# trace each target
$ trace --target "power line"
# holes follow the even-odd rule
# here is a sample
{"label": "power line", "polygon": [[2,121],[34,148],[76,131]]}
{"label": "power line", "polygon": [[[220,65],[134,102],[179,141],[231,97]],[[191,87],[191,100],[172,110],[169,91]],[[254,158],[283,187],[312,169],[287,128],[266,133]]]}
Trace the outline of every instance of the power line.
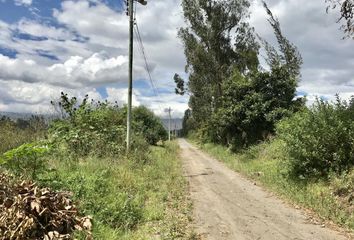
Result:
{"label": "power line", "polygon": [[152,77],[151,71],[149,66],[147,58],[146,53],[144,46],[139,29],[137,22],[135,22],[135,29],[134,29],[138,38],[138,40],[142,54],[144,60],[145,66],[145,68],[148,74],[149,80],[154,91],[157,97],[158,96],[159,98],[159,93],[154,80]]}
{"label": "power line", "polygon": [[[148,60],[143,42],[141,36],[138,25],[136,19],[136,6],[135,4],[135,9],[133,9],[133,16],[134,26],[133,28],[135,41],[138,43],[138,49],[140,50],[141,54],[143,57],[145,65],[144,67],[148,75],[149,80],[151,85],[151,87],[155,95],[158,97],[160,96],[154,80],[152,77],[151,71],[149,67]],[[164,107],[163,109],[159,102],[156,102],[161,113],[165,112],[164,111]],[[124,2],[127,7],[129,10],[128,1],[129,0],[125,1]],[[128,12],[127,10],[127,15],[129,15]]]}
{"label": "power line", "polygon": [[[143,57],[144,62],[145,66],[144,67],[148,75],[149,80],[153,91],[157,97],[160,97],[160,95],[156,86],[154,79],[153,79],[151,71],[149,67],[148,58],[147,58],[145,49],[141,36],[138,25],[135,18],[135,28],[134,28],[136,39],[138,42],[139,49]],[[162,114],[164,111],[164,107],[163,109],[159,102],[157,102],[158,107]]]}

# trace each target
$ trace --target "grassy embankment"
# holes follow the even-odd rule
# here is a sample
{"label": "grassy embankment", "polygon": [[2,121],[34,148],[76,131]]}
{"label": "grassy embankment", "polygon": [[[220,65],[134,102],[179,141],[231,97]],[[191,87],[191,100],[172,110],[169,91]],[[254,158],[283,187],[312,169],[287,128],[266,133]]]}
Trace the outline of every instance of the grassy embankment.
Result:
{"label": "grassy embankment", "polygon": [[284,149],[283,143],[277,139],[256,145],[238,153],[231,153],[227,147],[209,143],[200,144],[193,138],[188,139],[199,146],[203,150],[220,161],[224,162],[227,166],[236,171],[259,183],[292,203],[305,208],[314,210],[321,219],[328,219],[352,231],[354,230],[354,206],[350,203],[353,201],[354,177],[354,171],[340,177],[333,177],[328,180],[310,181],[304,181],[292,179],[288,176],[286,162],[287,164],[287,155]]}
{"label": "grassy embankment", "polygon": [[178,147],[174,142],[163,147],[150,147],[151,151],[149,155],[150,162],[144,165],[133,162],[127,159],[121,160],[107,158],[99,159],[92,157],[77,162],[52,160],[51,165],[56,170],[41,177],[43,180],[47,177],[48,181],[42,183],[55,189],[68,190],[74,192],[74,199],[78,201],[80,209],[85,215],[92,215],[94,224],[93,233],[94,239],[153,239],[159,237],[159,239],[192,239],[193,235],[188,226],[190,221],[190,203],[187,196],[186,182],[182,175],[181,166],[177,158]]}
{"label": "grassy embankment", "polygon": [[[56,153],[51,153],[43,157],[49,161],[45,171],[37,176],[36,180],[39,185],[57,190],[71,191],[82,215],[92,215],[93,225],[93,239],[103,239],[107,240],[128,239],[195,239],[189,224],[191,219],[190,214],[191,203],[188,198],[187,184],[183,176],[180,162],[177,158],[179,150],[176,143],[172,142],[161,146],[150,146],[144,154],[144,162],[135,161],[140,157],[133,158],[108,156],[98,157],[91,154],[86,157],[77,158],[68,153],[65,148]],[[27,129],[19,129],[14,126],[0,125],[1,138],[0,154],[19,145],[42,139],[45,134],[44,130],[40,132]],[[0,167],[0,171],[6,170]],[[76,236],[80,239],[84,237]]]}

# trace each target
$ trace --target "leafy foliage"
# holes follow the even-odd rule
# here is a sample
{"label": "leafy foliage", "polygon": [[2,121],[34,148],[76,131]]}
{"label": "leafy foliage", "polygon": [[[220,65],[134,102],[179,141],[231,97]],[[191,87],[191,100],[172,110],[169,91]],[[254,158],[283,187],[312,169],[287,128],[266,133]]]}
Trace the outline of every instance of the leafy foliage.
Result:
{"label": "leafy foliage", "polygon": [[183,136],[187,136],[189,132],[196,129],[197,124],[194,118],[193,119],[192,111],[189,109],[187,109],[184,114],[183,120],[182,123],[182,134]]}
{"label": "leafy foliage", "polygon": [[65,118],[53,121],[49,130],[50,136],[54,143],[59,144],[64,143],[70,152],[80,156],[85,156],[93,152],[100,156],[107,154],[123,154],[125,150],[124,145],[124,135],[125,131],[124,122],[124,114],[115,106],[111,106],[107,103],[95,102],[88,103],[88,96],[78,105],[76,97],[70,98],[65,94],[62,93],[61,100],[56,104],[62,107]]}
{"label": "leafy foliage", "polygon": [[185,88],[185,84],[183,79],[176,73],[174,76],[174,81],[176,85],[175,92],[176,94],[183,95],[186,93],[187,89]]}
{"label": "leafy foliage", "polygon": [[[67,94],[62,93],[60,101],[56,103],[52,102],[52,104],[61,110],[63,118],[53,122],[50,127],[51,138],[55,144],[64,144],[67,149],[72,153],[79,156],[86,156],[90,154],[94,154],[98,156],[113,155],[125,155],[126,114],[126,108],[121,108],[116,105],[113,105],[107,102],[98,102],[92,101],[89,103],[87,95],[80,104],[75,97],[69,98]],[[135,135],[132,139],[132,154],[139,158],[142,152],[146,152],[148,147],[147,143],[154,144],[161,140],[165,140],[167,135],[159,119],[149,110],[145,107],[141,106],[133,109],[133,130]],[[145,140],[144,142],[140,138]],[[136,154],[138,150],[139,154]]]}
{"label": "leafy foliage", "polygon": [[239,148],[255,142],[261,139],[265,139],[270,134],[274,132],[274,124],[285,116],[288,116],[303,105],[303,101],[300,99],[294,101],[296,85],[296,81],[290,79],[288,71],[284,68],[273,69],[272,73],[264,72],[257,73],[246,77],[237,72],[223,85],[223,90],[224,94],[222,107],[218,108],[212,120],[208,131],[211,135],[209,140],[216,140],[224,144],[230,145],[234,148]]}
{"label": "leafy foliage", "polygon": [[300,74],[300,68],[303,62],[301,55],[298,50],[296,46],[286,39],[282,33],[279,21],[274,16],[269,8],[265,2],[263,2],[264,7],[268,15],[268,21],[273,29],[276,38],[279,46],[280,53],[271,45],[269,43],[262,39],[261,40],[265,49],[267,54],[267,58],[266,60],[270,67],[272,71],[282,67],[287,70],[289,77],[287,77],[293,79],[299,78]]}
{"label": "leafy foliage", "polygon": [[[256,40],[253,30],[245,20],[247,21],[249,1],[204,1],[190,0],[183,2],[184,16],[189,27],[180,29],[180,36],[184,42],[187,61],[186,70],[190,73],[188,87],[191,94],[189,105],[192,111],[187,111],[184,120],[184,130],[185,134],[192,129],[197,129],[201,137],[205,140],[225,144],[234,149],[243,147],[264,139],[270,134],[274,132],[274,124],[282,118],[288,116],[302,107],[304,103],[303,99],[294,100],[297,84],[300,78],[300,70],[302,59],[298,49],[282,33],[279,22],[264,2],[264,7],[269,17],[268,21],[272,27],[279,46],[279,51],[259,37],[267,53],[267,61],[270,67],[270,71],[266,71],[260,68],[258,57],[259,45]],[[186,90],[183,80],[176,74],[175,79],[177,86],[176,93],[182,93]],[[236,39],[230,38],[233,32]],[[235,43],[231,45],[233,39]]]}
{"label": "leafy foliage", "polygon": [[308,178],[327,177],[331,172],[340,173],[350,169],[354,164],[354,97],[349,104],[343,101],[338,98],[334,105],[322,100],[318,100],[311,109],[300,112],[288,119],[281,122],[278,126],[277,130],[279,137],[285,141],[290,157],[290,168],[292,173],[296,175]]}
{"label": "leafy foliage", "polygon": [[139,106],[139,107],[134,108],[132,112],[133,114],[133,129],[137,132],[141,134],[148,143],[152,145],[156,145],[159,141],[163,141],[167,140],[167,133],[162,124],[160,119],[154,115],[154,113],[150,110],[143,106]]}
{"label": "leafy foliage", "polygon": [[5,165],[5,167],[11,170],[15,174],[33,178],[34,180],[39,173],[43,172],[47,168],[46,161],[43,157],[49,152],[50,148],[49,146],[43,143],[28,143],[20,146],[14,149],[10,150],[5,153],[0,158],[0,163]]}
{"label": "leafy foliage", "polygon": [[[187,88],[191,95],[189,104],[193,112],[196,123],[200,126],[207,121],[212,111],[212,100],[219,107],[222,94],[222,83],[229,75],[234,66],[242,73],[258,68],[258,60],[257,55],[259,47],[255,40],[253,33],[253,29],[244,21],[248,15],[249,2],[246,0],[241,1],[231,0],[214,1],[188,0],[183,0],[182,4],[185,20],[187,24],[187,28],[181,28],[179,32],[179,37],[183,40],[187,62],[186,70],[189,74],[188,86],[185,87],[182,79],[175,75],[175,81],[177,85],[177,93],[183,92]],[[235,34],[235,38],[231,37]]]}

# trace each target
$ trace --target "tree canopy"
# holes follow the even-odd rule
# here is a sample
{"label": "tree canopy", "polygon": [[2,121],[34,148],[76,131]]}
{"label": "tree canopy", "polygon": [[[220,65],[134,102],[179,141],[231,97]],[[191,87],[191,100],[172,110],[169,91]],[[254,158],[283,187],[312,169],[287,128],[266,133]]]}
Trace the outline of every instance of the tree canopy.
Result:
{"label": "tree canopy", "polygon": [[[187,86],[177,73],[174,78],[176,85],[176,94],[184,94],[187,90],[190,94],[189,109],[186,113],[184,120],[184,131],[186,132],[194,128],[198,130],[205,139],[233,146],[243,146],[261,139],[268,133],[273,132],[275,123],[283,117],[303,106],[303,99],[295,100],[295,96],[297,84],[300,78],[300,70],[302,59],[298,49],[282,33],[279,22],[264,2],[264,8],[268,15],[268,20],[273,30],[278,43],[278,49],[260,37],[256,35],[253,28],[248,23],[249,9],[250,3],[246,0],[241,1],[233,0],[208,1],[194,0],[183,0],[182,4],[187,27],[180,29],[179,35],[184,45],[187,62],[186,71],[189,75]],[[266,71],[260,65],[259,51],[262,46],[265,50],[267,62],[270,70]]]}

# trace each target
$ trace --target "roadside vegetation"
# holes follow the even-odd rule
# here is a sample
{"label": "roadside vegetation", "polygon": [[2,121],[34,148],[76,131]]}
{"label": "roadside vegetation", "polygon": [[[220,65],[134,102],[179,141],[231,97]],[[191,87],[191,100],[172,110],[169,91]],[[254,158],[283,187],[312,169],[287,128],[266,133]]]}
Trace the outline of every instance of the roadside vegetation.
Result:
{"label": "roadside vegetation", "polygon": [[339,100],[334,104],[319,100],[309,109],[305,109],[290,117],[279,122],[277,126],[277,134],[262,142],[236,151],[229,147],[214,143],[201,141],[199,134],[190,133],[189,138],[200,146],[206,152],[223,162],[232,169],[260,183],[296,205],[308,209],[313,209],[322,220],[330,220],[352,231],[354,230],[354,156],[353,152],[354,148],[353,101],[348,103]]}
{"label": "roadside vegetation", "polygon": [[37,116],[33,116],[27,120],[23,119],[19,119],[15,121],[13,121],[7,117],[3,116],[0,116],[0,154],[5,152],[18,146],[24,143],[31,142],[43,138],[46,134],[47,125],[46,124],[43,117]]}
{"label": "roadside vegetation", "polygon": [[[81,101],[62,92],[60,100],[52,103],[60,116],[38,133],[36,130],[28,129],[24,137],[16,124],[5,118],[6,124],[0,125],[0,131],[8,130],[10,125],[15,131],[6,137],[19,138],[2,150],[0,157],[0,171],[7,177],[1,182],[0,187],[11,186],[9,182],[26,180],[25,188],[29,191],[27,200],[19,201],[15,194],[10,196],[0,195],[0,207],[5,210],[0,215],[5,219],[12,208],[25,209],[30,209],[22,214],[28,219],[34,219],[34,222],[26,223],[23,231],[12,227],[13,222],[0,222],[0,234],[29,239],[41,236],[62,234],[60,239],[150,239],[154,238],[165,239],[195,239],[189,224],[191,220],[190,211],[191,205],[188,198],[187,184],[182,175],[181,163],[177,160],[178,148],[176,142],[166,143],[167,134],[160,121],[151,111],[144,107],[133,108],[133,123],[134,135],[130,152],[126,155],[125,148],[126,109],[110,103],[90,101],[87,96]],[[69,196],[71,201],[77,205],[77,218],[66,215],[65,219],[88,219],[86,224],[73,224],[71,220],[65,223],[66,228],[44,226],[42,221],[49,221],[40,217],[45,206],[45,197],[38,196],[38,191],[47,194],[47,187],[56,197]],[[60,214],[74,208],[70,205],[65,205],[62,211],[59,206],[50,216],[59,216],[54,212],[60,210]],[[23,218],[14,218],[10,221],[24,222]]]}
{"label": "roadside vegetation", "polygon": [[296,46],[285,37],[281,29],[281,24],[264,1],[264,9],[268,16],[268,21],[273,31],[278,46],[273,46],[256,33],[249,23],[249,13],[250,1],[236,1],[232,0],[218,1],[183,0],[182,4],[186,25],[178,32],[184,46],[187,63],[188,82],[184,81],[179,74],[175,74],[176,94],[189,94],[189,109],[185,111],[182,133],[201,145],[203,149],[226,163],[233,169],[261,182],[268,187],[291,200],[296,204],[313,209],[321,216],[353,230],[354,226],[354,114],[354,98],[346,102],[337,97],[335,103],[318,99],[312,107],[306,106],[306,96],[298,96],[297,89],[301,76],[302,57]]}

